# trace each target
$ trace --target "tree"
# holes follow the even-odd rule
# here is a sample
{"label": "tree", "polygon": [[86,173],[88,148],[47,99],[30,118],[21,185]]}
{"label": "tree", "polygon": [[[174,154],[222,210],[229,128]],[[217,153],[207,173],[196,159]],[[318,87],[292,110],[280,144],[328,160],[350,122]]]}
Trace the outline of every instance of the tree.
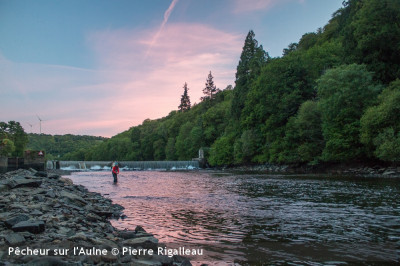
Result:
{"label": "tree", "polygon": [[210,152],[209,162],[212,166],[225,165],[229,165],[233,164],[234,159],[233,152],[234,136],[231,134],[227,135],[225,135],[217,139],[211,147]]}
{"label": "tree", "polygon": [[0,143],[0,155],[7,156],[9,156],[14,152],[15,148],[13,141],[12,141],[9,139],[4,138]]}
{"label": "tree", "polygon": [[186,81],[183,87],[184,88],[184,92],[182,96],[181,97],[181,103],[178,107],[180,112],[184,112],[188,110],[190,110],[191,107],[190,98],[188,94],[188,89]]}
{"label": "tree", "polygon": [[285,151],[280,156],[280,161],[287,162],[317,162],[321,154],[324,147],[324,143],[321,125],[321,114],[318,108],[318,103],[314,101],[309,100],[302,103],[296,116],[291,117],[286,125],[286,129],[284,141],[285,145]]}
{"label": "tree", "polygon": [[400,55],[399,51],[400,43],[400,0],[364,0],[362,1],[350,0],[347,8],[351,8],[356,12],[351,17],[345,28],[345,35],[343,40],[348,60],[360,64],[366,64],[369,71],[375,72],[374,78],[387,84],[394,80],[400,76]]}
{"label": "tree", "polygon": [[344,161],[359,158],[364,155],[364,148],[360,140],[360,119],[366,109],[374,103],[380,90],[380,86],[375,85],[372,80],[372,73],[367,71],[366,66],[362,65],[353,64],[351,65],[344,65],[334,69],[328,70],[317,82],[318,95],[320,99],[319,103],[319,107],[321,111],[323,136],[326,142],[323,152],[323,159],[329,161]]}
{"label": "tree", "polygon": [[367,110],[361,119],[361,142],[367,146],[370,152],[380,159],[387,161],[400,161],[400,116],[399,118],[400,110],[400,80],[398,79],[390,84],[390,86],[383,91],[378,97],[379,101],[378,105],[368,108]]}
{"label": "tree", "polygon": [[246,100],[247,94],[253,81],[257,78],[261,71],[261,69],[266,63],[269,57],[267,53],[263,50],[263,47],[258,45],[258,42],[255,38],[254,31],[250,30],[246,38],[237,68],[235,84],[234,95],[232,102],[232,114],[235,119],[239,119]]}
{"label": "tree", "polygon": [[168,160],[176,160],[175,149],[175,139],[174,137],[170,137],[167,142],[165,149],[165,153],[167,161]]}
{"label": "tree", "polygon": [[216,87],[214,84],[213,77],[210,70],[210,72],[207,79],[205,84],[206,86],[203,90],[203,92],[205,96],[200,98],[202,99],[200,100],[204,101],[208,99],[212,100],[215,96],[215,94],[219,92],[220,90],[216,88]]}
{"label": "tree", "polygon": [[12,156],[17,156],[22,157],[26,146],[28,142],[28,137],[23,128],[20,124],[19,122],[11,121],[7,122],[9,123],[1,122],[0,123],[0,141],[4,139],[8,139],[12,141],[15,147],[14,151],[12,152]]}

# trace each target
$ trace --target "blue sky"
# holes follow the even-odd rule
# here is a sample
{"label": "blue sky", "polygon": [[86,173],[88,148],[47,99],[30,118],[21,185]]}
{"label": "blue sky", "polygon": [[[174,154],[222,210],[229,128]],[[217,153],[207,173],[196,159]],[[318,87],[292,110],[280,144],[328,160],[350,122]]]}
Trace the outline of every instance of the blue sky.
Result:
{"label": "blue sky", "polygon": [[192,103],[198,102],[209,71],[212,71],[217,87],[223,89],[230,84],[234,85],[234,75],[245,37],[250,29],[254,30],[257,40],[272,57],[280,56],[289,43],[298,41],[304,33],[313,32],[327,23],[334,12],[342,6],[342,0],[139,0],[87,0],[83,1],[69,0],[0,0],[0,121],[16,120],[22,124],[27,132],[39,133],[39,126],[36,115],[45,120],[42,124],[42,132],[49,134],[82,134],[112,136],[142,122],[146,118],[154,119],[165,116],[172,110],[176,110],[183,90],[183,84],[187,82]]}

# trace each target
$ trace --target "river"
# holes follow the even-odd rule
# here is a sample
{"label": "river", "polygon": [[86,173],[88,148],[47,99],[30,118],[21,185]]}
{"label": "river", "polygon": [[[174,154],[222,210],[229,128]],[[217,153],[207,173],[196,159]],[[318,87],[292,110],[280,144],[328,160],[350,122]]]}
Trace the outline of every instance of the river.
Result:
{"label": "river", "polygon": [[99,192],[126,208],[124,212],[127,218],[111,221],[114,227],[133,230],[138,224],[168,246],[184,247],[202,250],[204,254],[192,258],[193,264],[207,263],[211,265],[220,263],[255,264],[270,262],[277,264],[292,262],[304,264],[350,262],[399,262],[400,254],[400,180],[391,178],[363,178],[296,175],[276,175],[207,171],[126,171],[120,173],[118,184],[113,185],[111,172],[74,172],[69,177],[77,184],[83,185],[91,191]]}

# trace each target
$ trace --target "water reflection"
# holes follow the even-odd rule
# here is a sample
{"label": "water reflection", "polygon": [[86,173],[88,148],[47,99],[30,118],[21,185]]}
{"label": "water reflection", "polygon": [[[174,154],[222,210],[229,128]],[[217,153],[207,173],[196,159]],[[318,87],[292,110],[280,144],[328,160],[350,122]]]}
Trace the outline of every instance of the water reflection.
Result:
{"label": "water reflection", "polygon": [[92,172],[76,173],[71,176],[75,183],[82,184],[94,191],[101,192],[126,208],[125,213],[129,218],[112,222],[118,228],[133,228],[137,225],[143,225],[146,230],[156,235],[162,242],[180,245],[192,245],[206,249],[202,259],[209,262],[224,261],[248,262],[252,263],[270,261],[277,263],[291,261],[380,261],[395,262],[399,260],[400,229],[400,182],[394,179],[334,178],[301,176],[241,175],[230,173],[217,173],[197,171],[189,172],[142,172],[121,172],[118,185],[113,186],[111,174],[103,172]]}

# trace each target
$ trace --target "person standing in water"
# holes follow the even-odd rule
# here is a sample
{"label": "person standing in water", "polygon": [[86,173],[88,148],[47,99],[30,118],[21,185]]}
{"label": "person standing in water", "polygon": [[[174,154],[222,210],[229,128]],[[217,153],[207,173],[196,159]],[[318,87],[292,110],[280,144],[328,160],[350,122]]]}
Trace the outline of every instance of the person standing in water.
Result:
{"label": "person standing in water", "polygon": [[114,183],[117,183],[118,179],[117,181],[117,176],[119,173],[119,169],[118,164],[119,163],[115,162],[113,167],[112,170],[112,174],[114,179]]}

